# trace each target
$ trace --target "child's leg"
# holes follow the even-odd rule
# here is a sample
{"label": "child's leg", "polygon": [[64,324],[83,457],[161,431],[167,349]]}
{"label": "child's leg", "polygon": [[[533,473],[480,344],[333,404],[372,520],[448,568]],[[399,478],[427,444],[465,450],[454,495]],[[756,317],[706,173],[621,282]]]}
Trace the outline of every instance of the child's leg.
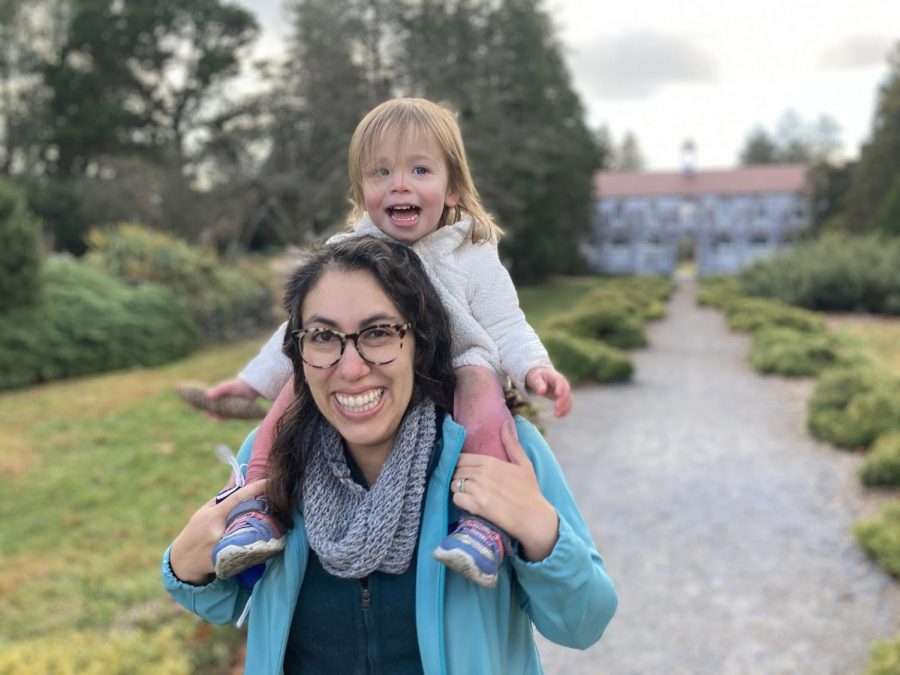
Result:
{"label": "child's leg", "polygon": [[[500,438],[500,428],[511,416],[506,404],[504,393],[495,374],[489,369],[473,366],[455,369],[458,381],[454,397],[454,414],[456,421],[463,425],[467,435],[461,451],[489,455],[504,461],[509,461]],[[496,586],[500,567],[510,547],[509,535],[491,523],[468,512],[462,512],[459,520],[451,526],[451,532],[433,552],[435,558],[473,582],[488,588]]]}
{"label": "child's leg", "polygon": [[466,437],[462,451],[488,455],[505,461],[509,461],[500,438],[500,430],[503,424],[511,418],[499,380],[492,370],[477,366],[463,366],[455,370],[457,385],[454,394],[454,419],[466,429]]}
{"label": "child's leg", "polygon": [[251,460],[248,466],[246,482],[249,483],[266,477],[269,454],[274,442],[276,424],[294,399],[293,378],[290,378],[276,398],[271,408],[264,418],[254,439]]}
{"label": "child's leg", "polygon": [[[264,495],[259,495],[244,501],[229,513],[227,527],[212,553],[214,567],[219,578],[226,579],[264,562],[283,550],[284,542],[280,526],[270,513]],[[276,424],[293,399],[293,381],[289,380],[277,397],[255,435],[251,460],[247,469],[246,482],[249,483],[266,477],[268,457],[274,442]]]}

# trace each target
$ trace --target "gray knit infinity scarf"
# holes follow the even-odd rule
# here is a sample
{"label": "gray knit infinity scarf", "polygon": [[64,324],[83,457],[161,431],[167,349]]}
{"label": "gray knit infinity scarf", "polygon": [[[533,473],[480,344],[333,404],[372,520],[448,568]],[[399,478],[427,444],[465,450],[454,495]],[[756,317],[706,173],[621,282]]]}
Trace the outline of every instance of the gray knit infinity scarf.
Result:
{"label": "gray knit infinity scarf", "polygon": [[409,566],[416,544],[427,469],[436,439],[436,410],[432,400],[425,398],[407,411],[398,430],[394,444],[376,482],[367,490],[353,480],[344,453],[342,440],[334,427],[326,423],[319,426],[303,481],[303,514],[310,546],[319,557],[326,572],[342,578],[361,578],[376,570],[396,574],[403,573]]}

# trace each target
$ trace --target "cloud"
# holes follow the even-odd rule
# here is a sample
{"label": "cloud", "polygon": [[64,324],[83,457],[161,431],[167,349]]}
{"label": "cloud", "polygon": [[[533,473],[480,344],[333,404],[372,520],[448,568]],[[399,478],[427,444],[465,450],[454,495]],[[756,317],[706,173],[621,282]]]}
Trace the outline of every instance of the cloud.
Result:
{"label": "cloud", "polygon": [[711,56],[684,38],[672,34],[649,31],[635,31],[607,38],[582,47],[572,54],[573,68],[578,72],[580,81],[601,97],[631,99],[649,97],[667,83],[681,82],[714,81],[718,76],[717,64]]}
{"label": "cloud", "polygon": [[884,65],[893,40],[885,36],[859,35],[850,37],[823,50],[819,59],[819,68],[823,70],[839,70],[864,68],[875,65]]}

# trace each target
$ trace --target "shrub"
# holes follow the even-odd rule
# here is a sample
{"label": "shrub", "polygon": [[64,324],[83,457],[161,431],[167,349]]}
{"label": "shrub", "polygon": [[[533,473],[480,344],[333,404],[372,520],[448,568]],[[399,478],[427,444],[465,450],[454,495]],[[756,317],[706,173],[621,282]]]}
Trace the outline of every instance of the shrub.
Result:
{"label": "shrub", "polygon": [[885,485],[900,486],[900,431],[892,431],[879,436],[871,449],[867,454],[864,462],[859,468],[859,475],[863,483],[870,486]]}
{"label": "shrub", "polygon": [[549,331],[542,334],[542,340],[550,355],[556,368],[565,374],[573,384],[587,381],[600,382],[617,382],[629,380],[633,372],[633,366],[629,358],[617,349],[598,341],[577,337],[558,331]]}
{"label": "shrub", "polygon": [[87,238],[90,250],[86,257],[88,262],[131,284],[158,283],[170,288],[182,300],[208,341],[213,342],[230,340],[255,333],[272,323],[273,300],[267,275],[247,265],[236,267],[225,266],[214,251],[192,246],[167,234],[130,224],[123,224],[114,228],[92,229]]}
{"label": "shrub", "polygon": [[742,296],[740,284],[736,277],[730,276],[709,276],[701,279],[698,286],[697,303],[702,306],[710,306],[723,311],[728,309],[732,304]]}
{"label": "shrub", "polygon": [[611,283],[590,292],[578,301],[576,308],[611,307],[616,307],[625,312],[631,314],[641,322],[662,318],[665,312],[665,298],[661,298],[642,289],[638,286],[632,287]]}
{"label": "shrub", "polygon": [[900,238],[855,237],[839,234],[826,234],[815,241],[799,246],[794,250],[751,265],[740,274],[740,284],[746,294],[780,299],[785,303],[813,310],[834,311],[863,311],[877,313],[900,313],[900,275],[896,274],[900,266]]}
{"label": "shrub", "polygon": [[854,526],[854,533],[859,544],[881,567],[894,576],[900,577],[900,499],[887,504],[879,517],[858,523]]}
{"label": "shrub", "polygon": [[107,634],[85,631],[63,635],[54,635],[5,645],[0,657],[0,675],[58,674],[65,675],[187,675],[191,672],[189,660],[178,650],[173,648],[174,631],[164,628],[152,634],[120,631]]}
{"label": "shrub", "polygon": [[554,317],[547,321],[546,326],[548,330],[566,333],[574,337],[601,341],[620,349],[627,349],[645,346],[647,342],[643,329],[642,320],[630,311],[625,303],[600,303],[591,301],[585,304],[580,303],[572,310]]}
{"label": "shrub", "polygon": [[884,432],[900,429],[900,380],[874,371],[870,368],[858,365],[841,367],[824,371],[817,381],[816,387],[808,403],[807,424],[813,435],[840,447],[855,449],[867,447]]}
{"label": "shrub", "polygon": [[900,672],[900,637],[893,640],[876,640],[873,644],[870,654],[870,662],[864,675],[898,675]]}
{"label": "shrub", "polygon": [[46,266],[46,285],[43,302],[31,307],[20,307],[0,317],[0,389],[126,367],[160,365],[188,353],[198,345],[199,333],[188,312],[171,291],[157,285],[130,287],[92,267],[69,260],[49,260]]}
{"label": "shrub", "polygon": [[14,185],[4,180],[0,180],[0,313],[5,312],[16,306],[22,306],[38,302],[42,281],[41,270],[42,261],[41,240],[41,228],[37,221],[26,211],[24,197]]}
{"label": "shrub", "polygon": [[778,326],[804,332],[815,333],[824,331],[824,323],[821,317],[812,312],[788,306],[778,301],[756,298],[741,298],[733,300],[726,311],[729,326],[734,330],[744,332],[754,332],[762,328],[772,326]]}
{"label": "shrub", "polygon": [[794,329],[775,326],[760,329],[754,336],[750,357],[753,368],[764,373],[791,376],[807,376],[816,375],[836,362],[838,358],[836,340],[831,335],[801,332]]}

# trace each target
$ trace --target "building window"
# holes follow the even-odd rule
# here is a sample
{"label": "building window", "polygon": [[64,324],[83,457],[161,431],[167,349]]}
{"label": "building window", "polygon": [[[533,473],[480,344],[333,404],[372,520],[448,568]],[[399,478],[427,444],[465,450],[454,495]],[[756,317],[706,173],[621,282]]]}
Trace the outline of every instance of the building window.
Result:
{"label": "building window", "polygon": [[614,230],[610,239],[610,243],[614,246],[625,246],[630,245],[631,241],[629,231],[621,228]]}
{"label": "building window", "polygon": [[769,237],[767,232],[758,230],[752,232],[749,238],[749,243],[753,246],[765,246],[769,244]]}

